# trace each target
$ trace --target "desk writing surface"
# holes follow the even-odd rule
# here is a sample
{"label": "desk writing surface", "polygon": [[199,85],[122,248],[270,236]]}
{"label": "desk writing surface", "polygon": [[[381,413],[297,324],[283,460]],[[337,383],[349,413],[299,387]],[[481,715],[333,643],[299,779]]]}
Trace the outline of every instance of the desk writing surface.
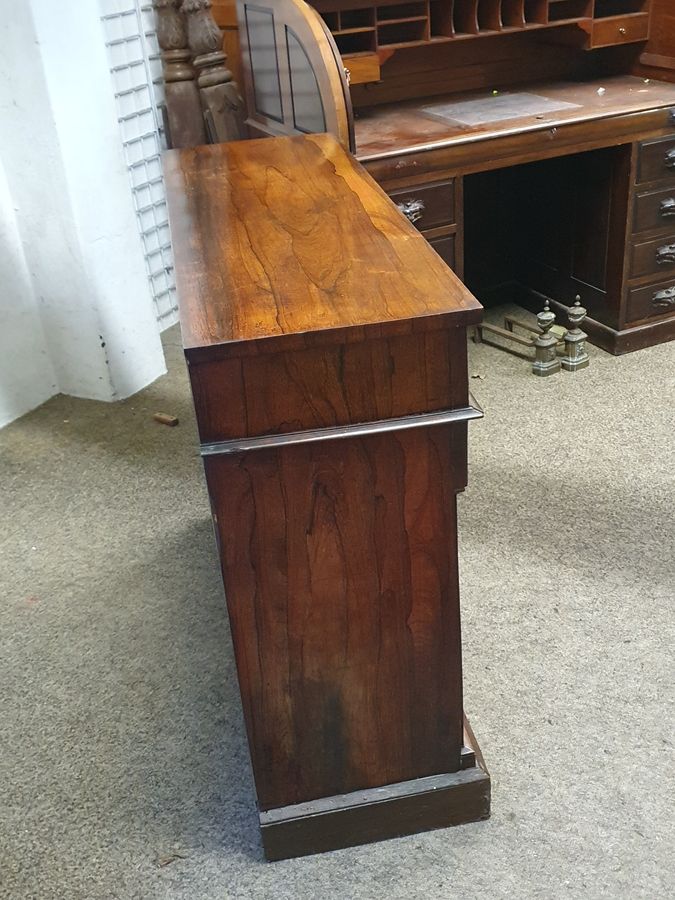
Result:
{"label": "desk writing surface", "polygon": [[460,326],[479,321],[481,306],[355,160],[328,134],[220,144],[167,152],[164,161],[185,351],[221,345],[237,356],[247,342],[255,342],[260,352],[296,336],[319,332],[340,335],[373,327],[385,335],[409,320],[422,330],[431,322]]}
{"label": "desk writing surface", "polygon": [[[543,130],[583,121],[591,121],[636,112],[675,105],[675,85],[628,76],[617,76],[586,82],[556,82],[526,85],[497,93],[487,92],[455,94],[379,106],[358,110],[355,122],[357,157],[363,161],[429,146],[442,146],[496,138],[519,132]],[[514,114],[513,118],[504,118],[501,111],[491,116],[491,108],[503,106],[505,97],[513,97]],[[518,103],[518,98],[532,97],[530,114],[527,102]],[[482,104],[485,109],[484,117],[476,113]],[[443,108],[452,105],[451,116]],[[462,109],[470,110],[471,115],[462,115]]]}

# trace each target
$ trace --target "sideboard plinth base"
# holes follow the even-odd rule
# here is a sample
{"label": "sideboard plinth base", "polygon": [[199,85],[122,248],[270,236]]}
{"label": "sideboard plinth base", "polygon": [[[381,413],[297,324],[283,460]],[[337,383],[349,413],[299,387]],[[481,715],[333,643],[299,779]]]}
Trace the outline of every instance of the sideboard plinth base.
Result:
{"label": "sideboard plinth base", "polygon": [[468,722],[464,737],[467,745],[466,761],[476,759],[474,764],[453,773],[441,774],[270,810],[259,814],[265,857],[271,861],[313,854],[488,819],[490,812],[490,778]]}

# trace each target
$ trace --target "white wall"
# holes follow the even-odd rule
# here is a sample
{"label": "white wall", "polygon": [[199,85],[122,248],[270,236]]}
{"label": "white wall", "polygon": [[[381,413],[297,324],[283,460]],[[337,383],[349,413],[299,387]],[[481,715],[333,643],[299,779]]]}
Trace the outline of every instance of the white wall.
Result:
{"label": "white wall", "polygon": [[23,252],[19,233],[4,170],[0,164],[0,276],[2,280],[0,288],[0,427],[40,404],[57,390],[57,381],[43,331],[42,323]]}
{"label": "white wall", "polygon": [[[30,357],[20,361],[13,378],[12,406],[0,411],[0,425],[57,391],[102,400],[115,400],[136,392],[165,371],[162,349],[152,303],[121,144],[97,5],[76,0],[26,0],[3,11],[0,21],[0,38],[3,53],[0,59],[0,157],[5,173],[5,204],[14,214],[14,250],[0,260],[0,310],[13,321],[14,338],[24,346],[36,336],[35,313],[40,319],[53,374],[36,370]],[[11,272],[17,265],[17,241],[23,253],[24,279],[12,277]],[[33,308],[33,316],[17,318],[12,310]]]}

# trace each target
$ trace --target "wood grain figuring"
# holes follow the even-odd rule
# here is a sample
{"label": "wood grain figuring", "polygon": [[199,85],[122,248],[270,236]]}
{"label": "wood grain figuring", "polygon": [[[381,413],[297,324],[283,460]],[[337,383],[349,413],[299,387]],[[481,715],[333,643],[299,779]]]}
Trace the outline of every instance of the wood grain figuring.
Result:
{"label": "wood grain figuring", "polygon": [[259,804],[262,810],[459,769],[462,740],[462,696],[456,541],[455,486],[464,482],[466,426],[448,426],[251,453],[239,458],[208,457],[205,466],[222,553],[224,579]]}
{"label": "wood grain figuring", "polygon": [[466,348],[463,330],[452,329],[343,345],[191,363],[189,369],[193,392],[201,411],[199,422],[200,438],[205,442],[371,421],[462,406],[468,402]]}
{"label": "wood grain figuring", "polygon": [[419,319],[419,328],[425,329],[425,317],[441,316],[454,326],[478,322],[481,307],[376,184],[331,136],[315,136],[244,142],[167,152],[164,161],[185,350],[226,344],[228,352],[236,354],[246,342],[276,339],[275,349],[281,349],[286,338],[302,335],[310,343],[312,332],[332,332],[336,340],[344,338],[344,332],[358,327],[365,337],[372,325],[383,336],[404,320]]}

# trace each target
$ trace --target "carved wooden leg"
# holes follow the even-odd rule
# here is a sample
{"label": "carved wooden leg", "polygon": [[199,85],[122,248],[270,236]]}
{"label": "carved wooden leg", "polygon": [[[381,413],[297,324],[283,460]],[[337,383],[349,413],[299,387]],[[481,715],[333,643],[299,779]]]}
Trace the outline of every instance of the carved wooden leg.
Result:
{"label": "carved wooden leg", "polygon": [[210,143],[217,143],[245,138],[243,101],[231,72],[226,66],[227,57],[223,50],[223,35],[211,13],[212,0],[184,0],[181,9],[186,16],[189,46],[193,56],[193,61],[197,74],[197,81]]}
{"label": "carved wooden leg", "polygon": [[187,31],[184,17],[179,8],[181,0],[152,0],[156,16],[158,41],[160,45],[165,86],[165,132],[168,146],[174,148],[190,147],[206,142],[206,131],[199,93],[195,78],[195,71],[190,60],[192,54],[188,48]]}

